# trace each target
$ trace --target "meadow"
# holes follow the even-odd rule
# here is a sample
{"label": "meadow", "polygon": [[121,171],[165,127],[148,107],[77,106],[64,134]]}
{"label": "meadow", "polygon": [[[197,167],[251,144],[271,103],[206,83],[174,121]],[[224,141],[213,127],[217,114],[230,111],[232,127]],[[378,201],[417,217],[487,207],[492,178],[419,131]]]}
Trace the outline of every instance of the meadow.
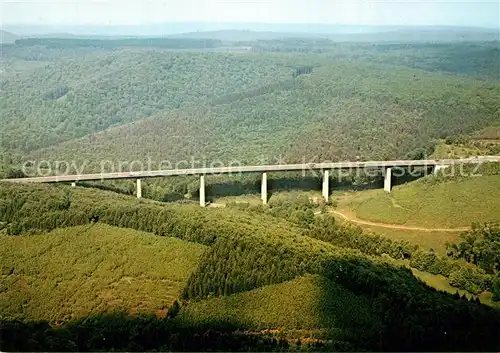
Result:
{"label": "meadow", "polygon": [[448,177],[446,169],[441,176],[434,177],[430,176],[418,181],[394,187],[390,194],[379,190],[349,194],[341,198],[340,207],[353,212],[358,218],[375,222],[400,225],[433,228],[455,228],[468,227],[473,223],[496,222],[500,221],[500,179],[495,168],[485,168],[476,172],[479,176],[463,177]]}

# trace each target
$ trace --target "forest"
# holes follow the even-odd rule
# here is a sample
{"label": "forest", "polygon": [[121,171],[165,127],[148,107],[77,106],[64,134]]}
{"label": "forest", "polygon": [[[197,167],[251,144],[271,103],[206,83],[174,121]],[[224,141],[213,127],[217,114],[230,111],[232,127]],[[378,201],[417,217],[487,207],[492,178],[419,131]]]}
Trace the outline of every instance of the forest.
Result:
{"label": "forest", "polygon": [[49,50],[54,49],[70,49],[86,47],[109,49],[113,49],[123,47],[153,47],[175,49],[192,49],[213,48],[220,44],[216,40],[188,39],[162,38],[147,38],[143,39],[139,38],[119,39],[76,39],[54,38],[31,38],[29,39],[19,39],[15,41],[15,46],[23,47],[42,46]]}
{"label": "forest", "polygon": [[[88,159],[86,146],[91,145],[92,159],[118,158],[114,149],[118,148],[129,160],[134,150],[139,150],[142,158],[148,153],[154,159],[180,160],[197,153],[211,159],[226,157],[230,148],[231,158],[249,161],[263,154],[268,158],[281,154],[292,160],[297,160],[297,149],[311,151],[307,156],[315,156],[320,149],[329,158],[366,158],[401,157],[409,153],[417,154],[433,145],[435,139],[483,128],[499,120],[498,97],[500,90],[496,77],[499,48],[493,43],[378,45],[333,43],[325,53],[242,53],[232,54],[197,51],[181,52],[152,47],[90,48],[68,39],[58,40],[76,48],[50,48],[47,44],[56,39],[32,39],[5,47],[2,60],[5,65],[34,62],[35,66],[27,71],[7,70],[0,80],[0,107],[2,114],[1,149],[17,162],[29,154],[38,158],[65,156],[67,149],[78,148],[80,159]],[[139,139],[136,129],[158,136],[131,142],[126,150],[112,142],[126,134]],[[244,152],[236,149],[246,141],[253,146]],[[383,143],[387,136],[397,136],[392,144]],[[322,43],[326,41],[302,39],[300,43]],[[460,120],[453,124],[446,123],[452,117]],[[466,51],[468,62],[461,62]],[[291,46],[299,44],[289,39]],[[311,140],[320,146],[310,146]],[[445,64],[452,55],[453,62]],[[96,148],[102,152],[95,157]],[[360,141],[353,146],[353,139]]]}
{"label": "forest", "polygon": [[[135,180],[78,183],[75,188],[64,184],[25,184],[0,181],[0,349],[4,351],[500,351],[500,227],[495,216],[469,225],[436,250],[409,238],[400,239],[350,223],[335,214],[338,196],[345,190],[361,198],[353,216],[387,223],[426,222],[431,211],[445,218],[451,208],[453,223],[469,202],[485,217],[495,214],[487,200],[494,199],[500,170],[497,163],[486,163],[476,170],[482,177],[478,179],[420,168],[393,179],[396,192],[368,197],[362,192],[382,186],[383,172],[341,175],[333,171],[329,178],[333,196],[326,201],[313,195],[321,189],[322,176],[311,173],[269,173],[269,204],[251,202],[259,192],[261,175],[206,176],[207,199],[214,207],[198,207],[199,180],[196,176],[144,179],[141,200],[135,197]],[[23,38],[3,46],[0,55],[0,179],[67,173],[92,173],[236,164],[313,163],[324,161],[452,158],[499,154],[500,96],[499,46],[497,41],[337,41],[333,38],[288,38],[235,40],[188,37],[172,38]],[[438,200],[424,195],[435,186],[454,191],[448,199]],[[473,192],[482,185],[491,196]],[[419,212],[423,204],[430,212]]]}
{"label": "forest", "polygon": [[[208,212],[195,206],[169,205],[147,201],[140,201],[113,193],[84,189],[73,190],[67,187],[18,185],[4,184],[0,189],[0,218],[10,234],[36,234],[58,228],[99,222],[182,239],[210,246],[184,287],[181,299],[181,309],[190,302],[219,295],[226,296],[271,284],[277,284],[309,273],[325,276],[357,295],[364,295],[383,314],[380,332],[364,331],[362,327],[346,328],[342,336],[354,349],[383,350],[475,349],[498,350],[498,325],[500,318],[499,311],[481,304],[476,300],[440,292],[416,280],[406,266],[392,264],[393,260],[408,261],[412,267],[448,276],[454,285],[476,293],[489,288],[498,300],[497,260],[480,251],[491,242],[497,242],[500,235],[498,225],[484,225],[473,228],[472,233],[463,233],[464,241],[456,246],[462,250],[444,258],[408,243],[392,241],[366,233],[353,226],[337,225],[334,218],[326,214],[318,218],[306,216],[312,205],[303,198],[245,211],[240,204],[223,210],[212,209]],[[33,337],[21,346],[38,349],[54,349],[54,344],[61,344],[67,349],[96,349],[114,347],[116,340],[103,347],[92,339],[81,340],[79,332],[92,336],[86,325],[105,325],[115,335],[135,329],[142,319],[110,318],[104,316],[69,323],[55,331],[41,323],[36,325],[13,321],[3,322],[4,338],[7,348],[22,338]],[[177,322],[173,314],[165,322],[151,321],[153,332],[177,332],[182,329],[203,331],[203,327],[193,327],[187,322]],[[126,349],[145,340],[149,333],[140,329],[137,340],[123,342],[114,348]],[[212,328],[221,335],[232,326],[208,321],[204,329]],[[476,248],[467,251],[467,243],[474,233]],[[155,341],[159,348],[168,343],[169,335]],[[1,269],[14,274],[16,269]],[[56,342],[49,338],[54,336],[60,337]],[[463,256],[469,263],[458,261]]]}

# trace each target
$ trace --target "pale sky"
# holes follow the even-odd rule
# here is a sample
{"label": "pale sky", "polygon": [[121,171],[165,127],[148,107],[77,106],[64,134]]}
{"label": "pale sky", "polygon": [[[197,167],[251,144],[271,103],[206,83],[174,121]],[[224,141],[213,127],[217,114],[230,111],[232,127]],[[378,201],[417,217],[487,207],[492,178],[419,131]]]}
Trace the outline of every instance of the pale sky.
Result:
{"label": "pale sky", "polygon": [[74,25],[129,25],[164,22],[246,22],[291,23],[354,24],[361,25],[446,25],[451,26],[500,27],[500,1],[442,1],[430,0],[408,1],[374,1],[302,0],[0,0],[0,19],[2,24]]}

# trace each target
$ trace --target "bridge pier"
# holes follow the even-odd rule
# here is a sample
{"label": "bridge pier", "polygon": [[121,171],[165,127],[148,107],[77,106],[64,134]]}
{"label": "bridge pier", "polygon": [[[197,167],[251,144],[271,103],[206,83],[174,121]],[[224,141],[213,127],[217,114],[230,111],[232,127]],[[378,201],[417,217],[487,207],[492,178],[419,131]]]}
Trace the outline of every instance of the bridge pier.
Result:
{"label": "bridge pier", "polygon": [[201,208],[206,206],[205,191],[205,175],[201,175],[200,177],[200,181],[199,198]]}
{"label": "bridge pier", "polygon": [[433,169],[433,174],[435,175],[441,170],[446,168],[448,166],[442,165],[435,165]]}
{"label": "bridge pier", "polygon": [[138,199],[141,199],[142,197],[142,184],[141,179],[137,179],[136,184],[136,194]]}
{"label": "bridge pier", "polygon": [[266,205],[268,201],[267,186],[267,173],[265,172],[263,173],[262,173],[261,192],[261,198],[263,202],[264,205]]}
{"label": "bridge pier", "polygon": [[326,169],[323,173],[323,174],[322,195],[326,202],[330,201],[329,200],[329,171],[327,170]]}
{"label": "bridge pier", "polygon": [[392,168],[384,168],[384,190],[387,192],[391,192],[392,186]]}

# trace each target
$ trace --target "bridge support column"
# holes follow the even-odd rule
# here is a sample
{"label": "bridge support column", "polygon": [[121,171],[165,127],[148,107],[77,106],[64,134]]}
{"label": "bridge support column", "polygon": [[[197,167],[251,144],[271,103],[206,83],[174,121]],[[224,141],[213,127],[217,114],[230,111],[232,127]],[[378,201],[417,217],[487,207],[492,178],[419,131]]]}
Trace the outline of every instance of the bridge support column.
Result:
{"label": "bridge support column", "polygon": [[268,201],[267,186],[267,173],[265,172],[263,173],[262,173],[261,192],[261,198],[263,202],[264,205],[266,205]]}
{"label": "bridge support column", "polygon": [[136,194],[138,199],[141,199],[142,197],[142,186],[141,179],[137,179],[136,184]]}
{"label": "bridge support column", "polygon": [[329,171],[327,170],[325,170],[323,174],[322,194],[326,202],[330,201],[329,200]]}
{"label": "bridge support column", "polygon": [[199,198],[201,208],[206,206],[205,193],[205,177],[206,176],[202,175],[200,177],[200,181]]}
{"label": "bridge support column", "polygon": [[433,169],[433,174],[435,175],[441,170],[446,168],[448,166],[442,165],[435,165]]}
{"label": "bridge support column", "polygon": [[76,187],[76,182],[72,182],[71,185],[71,187],[74,187],[72,188]]}
{"label": "bridge support column", "polygon": [[387,192],[391,192],[392,184],[392,168],[385,168],[384,171],[384,190]]}

